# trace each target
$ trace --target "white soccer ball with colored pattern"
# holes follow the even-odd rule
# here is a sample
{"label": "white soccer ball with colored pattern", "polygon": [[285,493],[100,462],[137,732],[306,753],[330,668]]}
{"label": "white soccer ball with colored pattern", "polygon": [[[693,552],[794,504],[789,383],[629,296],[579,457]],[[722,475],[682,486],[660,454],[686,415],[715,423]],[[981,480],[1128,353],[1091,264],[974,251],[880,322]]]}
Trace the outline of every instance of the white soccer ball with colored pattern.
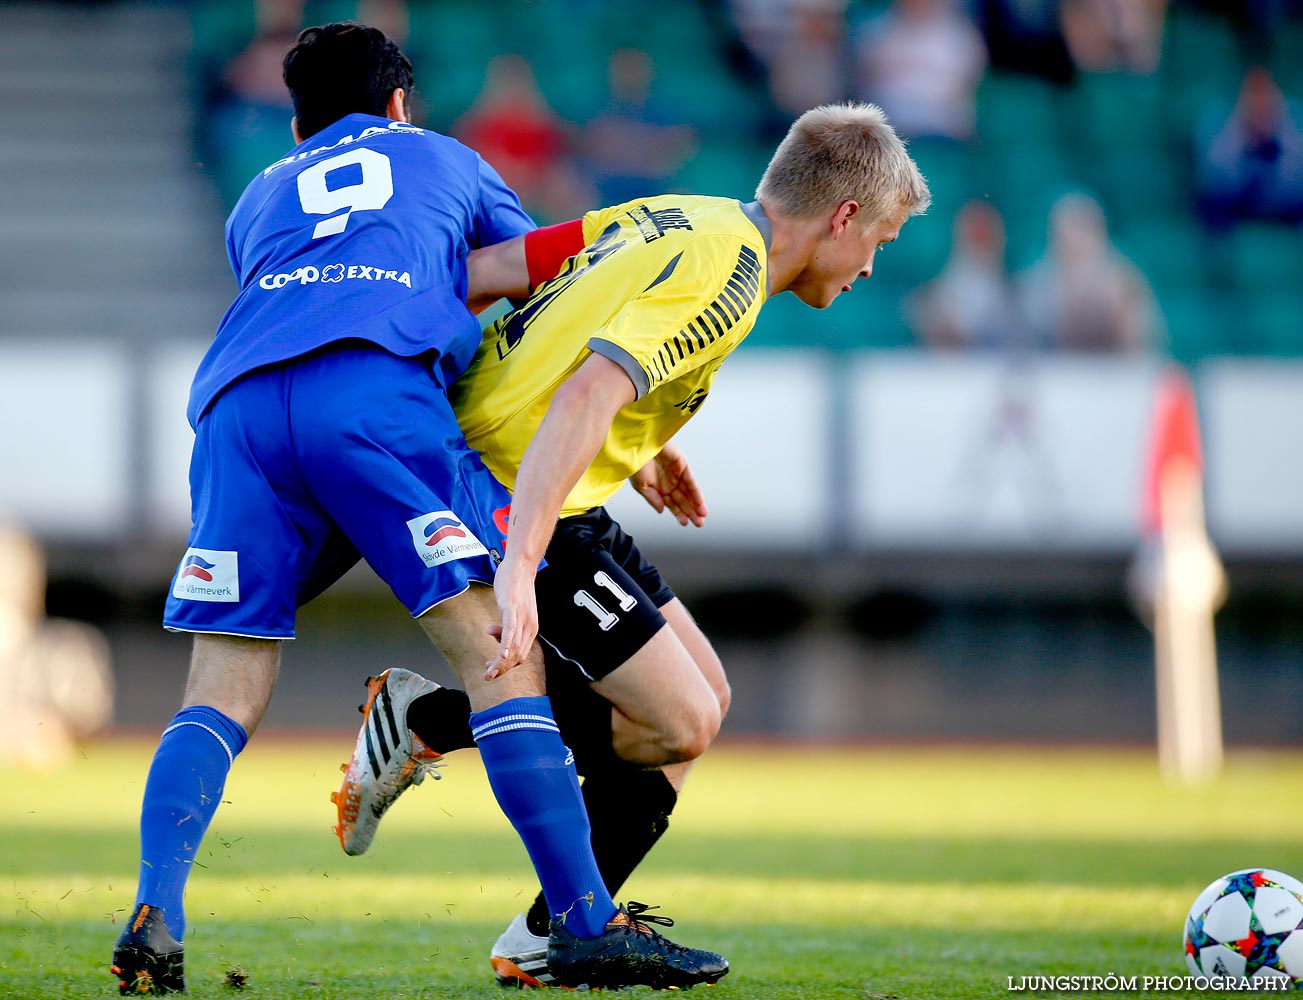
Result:
{"label": "white soccer ball with colored pattern", "polygon": [[1197,897],[1186,920],[1184,936],[1185,959],[1192,975],[1249,979],[1288,978],[1293,989],[1303,988],[1303,882],[1273,869],[1244,869],[1215,880]]}

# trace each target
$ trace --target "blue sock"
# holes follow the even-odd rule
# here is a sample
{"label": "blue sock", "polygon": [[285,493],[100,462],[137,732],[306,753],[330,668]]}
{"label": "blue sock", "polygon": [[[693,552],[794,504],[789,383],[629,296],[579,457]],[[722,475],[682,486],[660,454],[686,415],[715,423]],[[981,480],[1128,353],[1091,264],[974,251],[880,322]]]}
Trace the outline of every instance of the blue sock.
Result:
{"label": "blue sock", "polygon": [[616,910],[592,854],[589,824],[571,754],[563,743],[547,697],[516,698],[471,716],[471,725],[496,799],[526,846],[553,916],[565,914],[565,926],[574,935],[591,938],[600,935]]}
{"label": "blue sock", "polygon": [[214,708],[194,705],[178,712],[163,734],[147,777],[141,815],[141,861],[136,904],[147,903],[162,910],[167,928],[179,942],[183,938],[185,927],[183,895],[191,864],[210,821],[219,804],[226,777],[236,755],[243,749],[249,738],[241,726]]}

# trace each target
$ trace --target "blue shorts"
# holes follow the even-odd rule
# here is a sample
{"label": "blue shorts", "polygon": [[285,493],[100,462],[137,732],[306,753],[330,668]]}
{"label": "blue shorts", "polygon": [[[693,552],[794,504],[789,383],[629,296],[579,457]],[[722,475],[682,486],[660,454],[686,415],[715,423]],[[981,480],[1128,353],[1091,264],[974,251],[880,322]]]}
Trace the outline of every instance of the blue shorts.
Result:
{"label": "blue shorts", "polygon": [[466,444],[431,358],[401,358],[365,341],[348,340],[287,362],[255,370],[226,388],[199,419],[190,473],[193,527],[166,604],[164,626],[170,630],[269,638],[293,638],[296,609],[324,590],[363,557],[415,617],[466,590],[472,581],[490,584],[503,549],[510,496]]}

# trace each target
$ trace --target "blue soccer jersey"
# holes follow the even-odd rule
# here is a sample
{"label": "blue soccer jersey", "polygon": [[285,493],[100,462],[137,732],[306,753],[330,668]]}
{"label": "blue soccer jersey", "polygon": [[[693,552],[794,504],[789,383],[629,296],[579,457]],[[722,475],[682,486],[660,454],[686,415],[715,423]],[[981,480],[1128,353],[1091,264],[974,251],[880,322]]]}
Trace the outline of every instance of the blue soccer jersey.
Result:
{"label": "blue soccer jersey", "polygon": [[453,380],[468,364],[480,341],[480,326],[464,304],[467,288],[465,258],[470,249],[507,240],[534,228],[512,191],[478,154],[448,137],[409,124],[356,113],[343,118],[300,144],[253,179],[232,212],[226,227],[228,253],[240,288],[196,374],[187,411],[192,426],[225,386],[253,369],[294,358],[341,339],[362,338],[404,358],[437,350],[444,380]]}

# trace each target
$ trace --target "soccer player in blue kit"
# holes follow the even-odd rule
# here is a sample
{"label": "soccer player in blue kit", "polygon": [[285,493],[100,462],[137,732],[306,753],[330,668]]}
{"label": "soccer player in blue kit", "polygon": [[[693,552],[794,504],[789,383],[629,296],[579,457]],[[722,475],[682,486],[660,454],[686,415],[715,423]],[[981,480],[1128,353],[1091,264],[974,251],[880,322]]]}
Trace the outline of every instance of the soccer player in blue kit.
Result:
{"label": "soccer player in blue kit", "polygon": [[164,627],[195,636],[183,706],[164,731],[148,774],[141,814],[141,861],[136,904],[112,954],[121,994],[183,991],[184,889],[195,854],[221,798],[229,769],[264,715],[278,675],[281,641],[293,637],[296,608],[327,588],[361,557],[383,578],[448,659],[469,694],[478,743],[492,788],[535,865],[569,955],[565,983],[681,985],[715,981],[728,970],[721,956],[673,945],[614,903],[597,871],[575,770],[544,693],[542,660],[535,647],[511,648],[489,635],[499,616],[491,586],[505,539],[494,518],[511,500],[467,446],[447,400],[447,387],[468,364],[480,340],[479,324],[467,310],[466,252],[533,229],[513,194],[478,155],[453,140],[410,124],[406,107],[413,80],[409,61],[378,30],[346,22],[305,30],[284,60],[285,80],[293,99],[295,148],[252,180],[227,223],[228,250],[240,289],[195,377],[187,413],[196,434],[190,474],[194,525],[167,602]]}

